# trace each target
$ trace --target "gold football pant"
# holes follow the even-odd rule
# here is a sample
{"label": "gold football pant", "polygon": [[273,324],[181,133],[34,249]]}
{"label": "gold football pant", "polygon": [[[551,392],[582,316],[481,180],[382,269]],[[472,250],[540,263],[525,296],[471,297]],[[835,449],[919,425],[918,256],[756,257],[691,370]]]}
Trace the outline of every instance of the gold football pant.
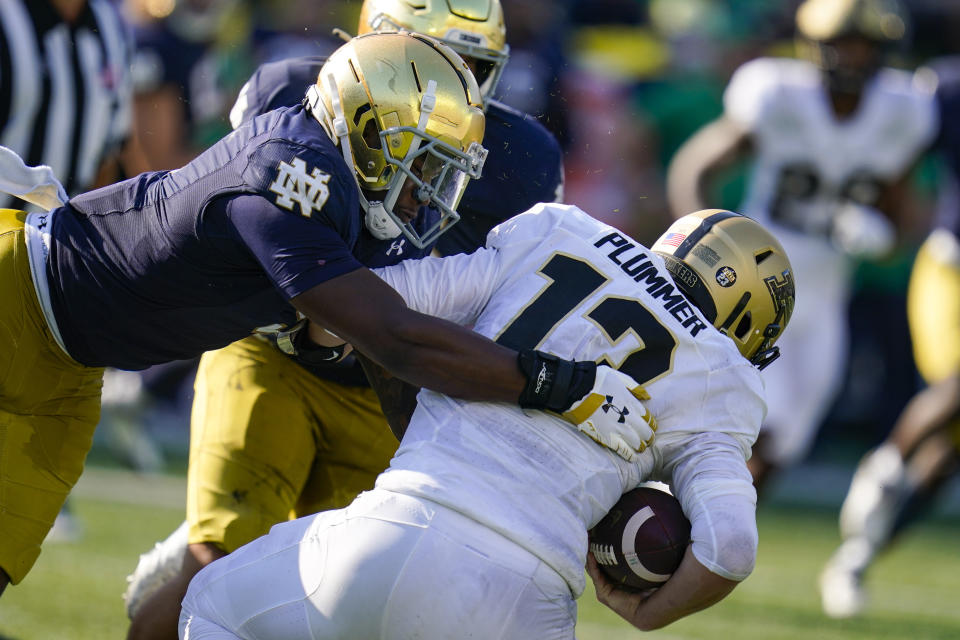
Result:
{"label": "gold football pant", "polygon": [[39,556],[41,543],[46,536],[70,490],[80,476],[99,416],[103,369],[84,367],[65,354],[54,341],[44,318],[32,284],[23,231],[25,213],[0,209],[0,565],[15,585],[22,580]]}
{"label": "gold football pant", "polygon": [[252,337],[203,355],[198,371],[192,419],[187,504],[190,543],[212,542],[229,552],[268,532],[271,526],[289,518],[348,505],[357,494],[372,487],[376,476],[385,469],[398,445],[381,412],[375,393],[370,388],[344,386],[312,375],[263,339]]}
{"label": "gold football pant", "polygon": [[931,384],[938,382],[960,371],[960,243],[954,235],[943,230],[933,232],[920,248],[912,269],[908,291],[908,316],[915,360],[919,371],[926,381]]}
{"label": "gold football pant", "polygon": [[[935,384],[955,375],[960,375],[960,242],[955,234],[941,229],[931,233],[919,250],[912,268],[908,290],[907,310],[915,361],[919,372],[928,384]],[[953,441],[960,449],[960,421],[955,421],[951,427]]]}

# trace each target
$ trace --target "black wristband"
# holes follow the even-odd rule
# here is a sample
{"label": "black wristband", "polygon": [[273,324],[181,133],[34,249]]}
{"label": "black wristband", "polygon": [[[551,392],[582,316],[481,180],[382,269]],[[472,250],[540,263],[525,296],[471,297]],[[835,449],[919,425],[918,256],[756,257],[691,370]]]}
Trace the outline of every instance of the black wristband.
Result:
{"label": "black wristband", "polygon": [[331,365],[337,362],[342,358],[347,346],[346,343],[332,347],[318,345],[311,340],[308,335],[308,331],[305,329],[298,332],[293,338],[293,343],[295,347],[295,354],[292,356],[297,360],[305,364],[312,366],[316,366]]}
{"label": "black wristband", "polygon": [[553,355],[535,350],[523,350],[518,353],[518,366],[527,378],[527,383],[519,398],[519,405],[524,408],[562,412],[568,410],[573,403],[581,399],[592,389],[595,379],[597,366],[595,362],[566,360]]}

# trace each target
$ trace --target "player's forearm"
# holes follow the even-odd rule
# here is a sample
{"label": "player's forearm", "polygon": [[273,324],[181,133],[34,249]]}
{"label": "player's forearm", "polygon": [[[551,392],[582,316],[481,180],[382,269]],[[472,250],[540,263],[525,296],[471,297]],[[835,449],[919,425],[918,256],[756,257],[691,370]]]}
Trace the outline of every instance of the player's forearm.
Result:
{"label": "player's forearm", "polygon": [[665,584],[646,599],[636,594],[620,590],[602,594],[598,589],[598,599],[637,628],[646,631],[661,628],[681,618],[709,607],[726,597],[739,583],[714,574],[698,562],[689,547],[680,566]]}
{"label": "player's forearm", "polygon": [[293,303],[313,321],[335,333],[396,376],[412,384],[466,400],[517,402],[526,385],[526,378],[517,365],[517,353],[458,325],[410,310],[394,290],[368,270],[361,269],[320,284],[294,299]]}
{"label": "player's forearm", "polygon": [[388,340],[377,340],[365,347],[354,343],[365,353],[395,375],[411,384],[463,399],[479,401],[498,401],[516,403],[526,384],[526,379],[518,367],[516,352],[495,343],[480,335],[449,322],[408,310],[407,321],[394,326]]}
{"label": "player's forearm", "polygon": [[720,576],[711,572],[698,562],[691,549],[688,548],[680,567],[667,582],[637,609],[638,618],[634,625],[645,630],[661,628],[683,617],[709,607],[726,597],[739,583]]}

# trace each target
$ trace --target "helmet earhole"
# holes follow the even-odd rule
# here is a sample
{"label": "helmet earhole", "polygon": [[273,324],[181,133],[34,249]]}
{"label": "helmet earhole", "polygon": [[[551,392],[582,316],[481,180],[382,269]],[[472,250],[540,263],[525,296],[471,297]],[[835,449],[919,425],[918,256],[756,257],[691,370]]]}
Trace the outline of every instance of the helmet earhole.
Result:
{"label": "helmet earhole", "polygon": [[379,130],[374,119],[370,118],[364,127],[362,136],[369,149],[382,149],[381,140],[379,134]]}
{"label": "helmet earhole", "polygon": [[734,334],[738,340],[743,340],[750,330],[751,326],[751,312],[747,311],[742,317],[737,326],[734,332]]}

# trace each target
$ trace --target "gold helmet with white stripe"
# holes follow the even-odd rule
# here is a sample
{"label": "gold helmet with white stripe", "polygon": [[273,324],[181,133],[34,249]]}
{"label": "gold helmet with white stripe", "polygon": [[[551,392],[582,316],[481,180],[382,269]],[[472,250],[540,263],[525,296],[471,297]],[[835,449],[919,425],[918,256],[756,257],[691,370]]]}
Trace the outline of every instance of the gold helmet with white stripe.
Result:
{"label": "gold helmet with white stripe", "polygon": [[509,47],[506,43],[505,28],[500,0],[365,0],[362,6],[358,30],[359,34],[383,30],[404,30],[424,34],[440,40],[463,56],[477,62],[474,71],[485,101],[492,97],[509,56]]}
{"label": "gold helmet with white stripe", "polygon": [[[487,151],[481,146],[485,120],[477,83],[462,59],[454,51],[433,39],[412,33],[382,32],[355,37],[334,52],[320,70],[316,84],[307,93],[307,107],[339,146],[360,187],[366,225],[375,237],[388,240],[402,233],[418,247],[426,247],[460,218],[455,210],[469,179],[479,177]],[[410,222],[405,222],[393,211],[406,180],[413,181],[417,199],[440,211],[440,220],[420,234]]]}
{"label": "gold helmet with white stripe", "polygon": [[792,267],[783,248],[773,235],[751,218],[728,211],[714,209],[699,211],[677,219],[650,249],[662,256],[677,285],[716,328],[733,340],[743,356],[762,369],[779,356],[779,349],[773,345],[786,327],[794,308],[795,290]]}

